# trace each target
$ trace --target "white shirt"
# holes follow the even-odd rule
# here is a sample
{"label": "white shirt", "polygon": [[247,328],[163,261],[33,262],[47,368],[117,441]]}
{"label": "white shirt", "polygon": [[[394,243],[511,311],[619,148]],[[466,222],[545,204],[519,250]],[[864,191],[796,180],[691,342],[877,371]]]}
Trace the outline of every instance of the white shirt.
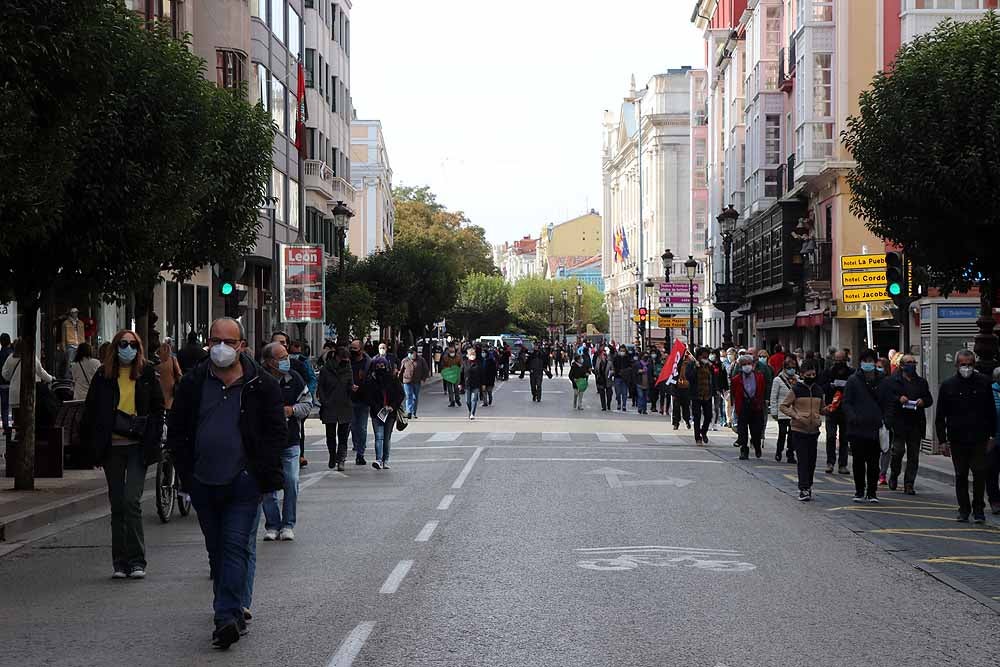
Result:
{"label": "white shirt", "polygon": [[[4,364],[0,373],[5,381],[10,382],[10,405],[12,409],[20,406],[19,405],[20,381],[22,366],[20,358],[15,358],[12,354]],[[35,367],[35,381],[49,383],[53,381],[53,377],[47,373],[41,365],[40,361],[37,356],[34,361]]]}

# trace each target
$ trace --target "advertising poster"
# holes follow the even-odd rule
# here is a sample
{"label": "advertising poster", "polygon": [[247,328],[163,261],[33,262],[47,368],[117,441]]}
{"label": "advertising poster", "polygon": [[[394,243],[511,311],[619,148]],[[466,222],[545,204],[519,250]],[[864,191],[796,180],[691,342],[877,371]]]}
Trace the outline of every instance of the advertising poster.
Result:
{"label": "advertising poster", "polygon": [[325,257],[322,245],[279,244],[280,308],[282,321],[292,323],[325,323]]}

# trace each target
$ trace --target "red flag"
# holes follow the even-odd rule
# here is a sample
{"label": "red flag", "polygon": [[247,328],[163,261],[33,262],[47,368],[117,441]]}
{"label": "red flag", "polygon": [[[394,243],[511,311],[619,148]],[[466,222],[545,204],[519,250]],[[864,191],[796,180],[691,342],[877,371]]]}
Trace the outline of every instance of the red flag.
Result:
{"label": "red flag", "polygon": [[305,123],[308,117],[306,102],[306,93],[304,68],[301,59],[298,61],[297,74],[297,84],[295,128],[295,139],[294,144],[298,150],[300,158],[305,158],[307,151],[305,136],[306,134],[306,127]]}
{"label": "red flag", "polygon": [[669,355],[655,384],[658,385],[664,382],[671,383],[677,371],[679,364],[682,359],[687,348],[685,344],[678,339],[675,339]]}

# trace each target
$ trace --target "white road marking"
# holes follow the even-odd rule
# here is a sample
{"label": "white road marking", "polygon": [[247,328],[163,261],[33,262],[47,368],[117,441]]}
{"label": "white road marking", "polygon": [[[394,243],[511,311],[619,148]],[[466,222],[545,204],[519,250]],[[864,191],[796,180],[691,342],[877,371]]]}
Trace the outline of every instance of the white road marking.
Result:
{"label": "white road marking", "polygon": [[456,440],[461,436],[461,432],[437,432],[427,439],[427,442],[452,442]]}
{"label": "white road marking", "polygon": [[567,442],[571,440],[570,434],[567,432],[542,432],[542,441]]}
{"label": "white road marking", "polygon": [[412,445],[410,446],[391,447],[393,451],[400,450],[418,450],[453,449],[473,449],[477,448],[477,445],[434,445],[422,446]]}
{"label": "white road marking", "polygon": [[456,489],[461,489],[476,462],[484,450],[484,447],[477,447],[476,449],[453,484],[451,488]]}
{"label": "white road marking", "polygon": [[624,476],[634,476],[635,474],[630,472],[607,467],[602,467],[583,474],[590,475],[604,475],[610,488],[622,488],[622,483],[619,477]]}
{"label": "white road marking", "polygon": [[433,463],[440,462],[463,461],[466,459],[460,458],[427,458],[413,459],[393,458],[390,463]]}
{"label": "white road marking", "polygon": [[360,652],[375,626],[375,622],[367,621],[357,625],[345,639],[326,667],[350,667]]}
{"label": "white road marking", "polygon": [[414,542],[427,542],[431,538],[439,523],[438,521],[428,521],[415,538]]}
{"label": "white road marking", "polygon": [[654,546],[627,546],[613,547],[579,548],[573,550],[580,552],[608,552],[612,551],[616,552],[631,551],[676,551],[688,553],[693,553],[697,552],[706,553],[724,553],[736,555],[741,555],[740,551],[725,549],[696,548],[665,546],[652,545]]}
{"label": "white road marking", "polygon": [[619,572],[632,570],[644,565],[658,567],[676,568],[680,567],[719,572],[748,572],[757,568],[754,564],[731,559],[743,555],[739,552],[730,550],[711,550],[700,548],[690,548],[658,546],[646,547],[588,548],[574,550],[590,557],[576,562],[578,567],[590,570]]}
{"label": "white road marking", "polygon": [[680,438],[680,435],[658,434],[649,434],[653,439],[656,442],[661,444],[673,442]]}
{"label": "white road marking", "polygon": [[600,442],[617,443],[622,443],[627,442],[625,435],[620,433],[603,433],[599,432],[595,434]]}
{"label": "white road marking", "polygon": [[392,440],[397,442],[409,436],[412,432],[404,431],[397,431],[392,435]]}
{"label": "white road marking", "polygon": [[487,439],[491,441],[505,441],[509,442],[514,440],[515,434],[514,432],[496,432],[488,434]]}
{"label": "white road marking", "polygon": [[563,458],[551,457],[547,458],[543,457],[487,457],[485,461],[510,461],[519,462],[532,461],[555,462],[610,462],[623,463],[632,462],[655,463],[680,463],[703,464],[720,464],[725,462],[718,460],[699,460],[677,459],[634,459],[612,458]]}
{"label": "white road marking", "polygon": [[440,511],[448,510],[455,498],[455,495],[449,494],[450,495],[445,495],[437,507],[437,510],[442,510]]}
{"label": "white road marking", "polygon": [[[567,392],[560,390],[544,390],[542,395],[555,394],[564,394]],[[512,393],[531,393],[531,390],[512,390]]]}
{"label": "white road marking", "polygon": [[402,560],[396,566],[385,581],[380,589],[380,594],[394,594],[397,590],[413,565],[414,560]]}
{"label": "white road marking", "polygon": [[310,474],[305,480],[300,478],[299,489],[301,490],[315,484],[332,472],[328,470],[329,471],[324,471]]}

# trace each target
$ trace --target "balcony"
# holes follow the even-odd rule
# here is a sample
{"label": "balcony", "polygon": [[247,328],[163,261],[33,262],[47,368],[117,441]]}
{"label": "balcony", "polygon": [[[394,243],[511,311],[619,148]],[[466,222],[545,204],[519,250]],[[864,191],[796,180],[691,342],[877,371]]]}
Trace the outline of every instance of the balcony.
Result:
{"label": "balcony", "polygon": [[333,195],[331,199],[334,201],[341,201],[348,205],[352,209],[356,190],[352,184],[343,178],[335,176],[332,180],[332,189]]}
{"label": "balcony", "polygon": [[[986,9],[973,9],[961,10],[950,8],[940,9],[906,9],[900,14],[902,43],[906,43],[917,37],[932,31],[942,20],[949,19],[959,22],[966,22],[981,19],[986,13]],[[980,1],[980,6],[991,6]],[[991,3],[994,8],[996,3]]]}
{"label": "balcony", "polygon": [[318,192],[327,199],[333,199],[333,182],[335,178],[333,171],[324,161],[318,160],[306,160],[304,164],[305,188]]}

